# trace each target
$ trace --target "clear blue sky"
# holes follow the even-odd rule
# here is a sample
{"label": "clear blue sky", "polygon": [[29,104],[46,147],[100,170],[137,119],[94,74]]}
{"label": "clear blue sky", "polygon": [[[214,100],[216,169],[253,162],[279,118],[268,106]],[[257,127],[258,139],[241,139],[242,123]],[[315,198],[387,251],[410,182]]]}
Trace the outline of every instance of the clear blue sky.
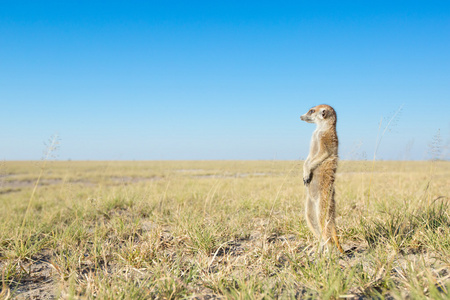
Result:
{"label": "clear blue sky", "polygon": [[403,109],[384,136],[378,151],[379,159],[428,159],[429,145],[440,131],[441,157],[449,158],[450,129],[450,2],[446,1],[21,1],[0,1],[0,160],[40,159],[48,138],[56,133],[61,137],[58,159],[105,160],[129,159],[144,160],[175,159],[298,159],[307,157],[310,136],[315,126],[300,121],[299,116],[315,105],[325,103],[334,106],[338,114],[338,130],[341,159],[372,159],[380,120],[384,118],[383,126],[403,103]]}

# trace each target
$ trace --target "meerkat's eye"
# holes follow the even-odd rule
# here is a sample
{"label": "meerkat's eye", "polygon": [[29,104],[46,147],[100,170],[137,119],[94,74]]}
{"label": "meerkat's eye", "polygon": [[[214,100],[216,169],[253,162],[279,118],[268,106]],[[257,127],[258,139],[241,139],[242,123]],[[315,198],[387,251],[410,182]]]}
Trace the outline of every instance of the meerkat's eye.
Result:
{"label": "meerkat's eye", "polygon": [[308,112],[311,114],[315,112],[315,111],[316,110],[312,109]]}

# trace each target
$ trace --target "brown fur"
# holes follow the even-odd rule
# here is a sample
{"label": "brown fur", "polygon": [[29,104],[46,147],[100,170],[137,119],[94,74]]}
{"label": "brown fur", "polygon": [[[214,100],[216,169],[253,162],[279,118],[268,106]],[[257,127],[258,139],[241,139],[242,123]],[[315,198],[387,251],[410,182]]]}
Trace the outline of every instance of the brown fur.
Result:
{"label": "brown fur", "polygon": [[306,207],[305,211],[307,224],[316,236],[323,244],[330,245],[335,244],[340,252],[344,253],[337,236],[335,222],[335,200],[334,183],[338,160],[338,139],[336,131],[336,125],[337,117],[333,108],[327,105],[318,105],[305,114],[301,116],[301,119],[310,123],[316,123],[317,127],[312,136],[309,155],[304,164],[304,176],[303,178],[306,189]]}

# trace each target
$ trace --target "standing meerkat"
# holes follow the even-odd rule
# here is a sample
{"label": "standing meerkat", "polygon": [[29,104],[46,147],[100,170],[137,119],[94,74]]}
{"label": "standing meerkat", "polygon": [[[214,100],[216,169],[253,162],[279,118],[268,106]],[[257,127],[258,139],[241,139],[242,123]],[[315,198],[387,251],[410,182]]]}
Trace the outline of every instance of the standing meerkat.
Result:
{"label": "standing meerkat", "polygon": [[338,160],[338,139],[336,129],[337,116],[335,111],[330,105],[319,105],[312,108],[305,114],[300,117],[300,119],[309,123],[315,123],[317,126],[312,135],[309,154],[303,166],[303,181],[306,188],[306,206],[305,211],[307,224],[317,238],[321,241],[321,246],[335,244],[340,252],[344,253],[337,236],[335,224],[335,198],[334,183]]}

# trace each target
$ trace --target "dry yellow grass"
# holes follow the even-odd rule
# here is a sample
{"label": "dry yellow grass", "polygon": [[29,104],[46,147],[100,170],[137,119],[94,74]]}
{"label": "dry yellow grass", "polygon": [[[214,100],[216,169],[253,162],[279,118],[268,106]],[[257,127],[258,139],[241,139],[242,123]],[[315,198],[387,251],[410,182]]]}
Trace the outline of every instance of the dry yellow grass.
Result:
{"label": "dry yellow grass", "polygon": [[41,162],[5,162],[0,170],[0,268],[3,274],[0,295],[6,297],[51,299],[56,297],[88,299],[92,298],[109,299],[237,298],[241,299],[280,298],[417,298],[448,299],[450,290],[450,163],[441,161],[429,162],[376,162],[373,172],[371,162],[340,162],[336,186],[338,214],[337,223],[344,249],[353,251],[345,256],[334,253],[318,255],[316,244],[303,219],[304,193],[301,177],[302,162],[288,161],[171,161],[167,162],[49,162],[45,168],[34,196],[32,192],[41,171]]}

